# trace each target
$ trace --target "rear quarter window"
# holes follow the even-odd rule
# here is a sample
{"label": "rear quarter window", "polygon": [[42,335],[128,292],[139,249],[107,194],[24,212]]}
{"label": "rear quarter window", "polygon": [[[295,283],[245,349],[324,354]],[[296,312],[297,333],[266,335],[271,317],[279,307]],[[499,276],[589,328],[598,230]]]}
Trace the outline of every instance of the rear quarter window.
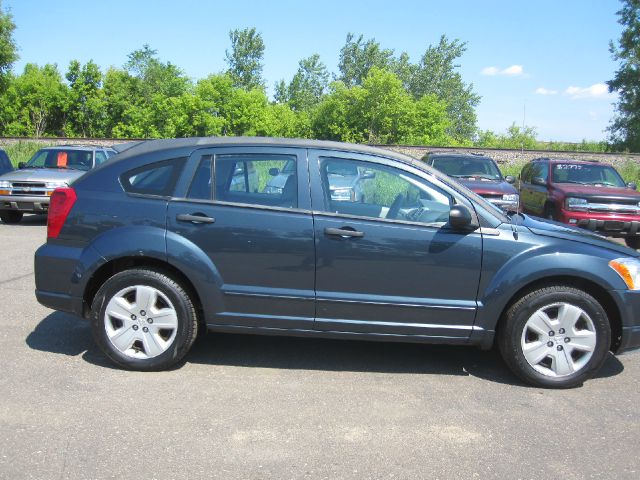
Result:
{"label": "rear quarter window", "polygon": [[128,171],[121,175],[120,179],[123,188],[126,192],[137,194],[168,197],[172,195],[178,178],[187,158],[178,158],[154,163],[142,166]]}

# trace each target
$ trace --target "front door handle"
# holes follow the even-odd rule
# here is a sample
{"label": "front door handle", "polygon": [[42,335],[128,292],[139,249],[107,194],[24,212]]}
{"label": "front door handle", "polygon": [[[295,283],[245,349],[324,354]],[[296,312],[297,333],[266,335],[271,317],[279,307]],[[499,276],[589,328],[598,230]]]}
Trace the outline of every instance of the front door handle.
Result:
{"label": "front door handle", "polygon": [[356,238],[360,238],[364,236],[364,232],[358,231],[350,227],[343,227],[341,228],[325,228],[324,233],[331,236],[339,236],[344,238],[351,237]]}
{"label": "front door handle", "polygon": [[179,214],[175,217],[177,221],[186,222],[190,222],[194,224],[211,224],[215,222],[214,218],[206,216],[205,214],[199,213],[195,213],[193,214]]}

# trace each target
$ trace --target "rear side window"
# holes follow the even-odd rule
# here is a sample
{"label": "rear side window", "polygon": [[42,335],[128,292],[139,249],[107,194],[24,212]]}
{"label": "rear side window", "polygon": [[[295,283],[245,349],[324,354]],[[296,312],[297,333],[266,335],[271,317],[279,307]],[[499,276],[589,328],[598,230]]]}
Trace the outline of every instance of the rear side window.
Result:
{"label": "rear side window", "polygon": [[159,196],[171,196],[173,192],[178,178],[186,159],[184,158],[178,158],[150,164],[128,171],[121,176],[121,184],[126,192],[131,193]]}
{"label": "rear side window", "polygon": [[214,195],[215,200],[254,205],[260,205],[287,208],[295,208],[298,204],[297,190],[298,186],[296,157],[289,155],[216,155],[214,162],[214,174],[215,178]]}

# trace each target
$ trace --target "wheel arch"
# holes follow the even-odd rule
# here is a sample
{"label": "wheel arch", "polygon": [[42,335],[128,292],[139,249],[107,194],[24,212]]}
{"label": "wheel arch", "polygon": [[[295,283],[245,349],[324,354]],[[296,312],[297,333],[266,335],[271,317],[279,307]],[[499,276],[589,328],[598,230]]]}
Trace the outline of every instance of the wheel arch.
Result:
{"label": "wheel arch", "polygon": [[192,281],[181,270],[167,262],[153,257],[133,256],[126,256],[113,259],[100,266],[92,275],[88,281],[84,290],[83,297],[83,317],[89,318],[92,303],[95,296],[102,285],[111,277],[117,273],[136,268],[148,268],[152,270],[162,272],[176,281],[187,291],[191,298],[198,314],[198,318],[202,321],[203,317],[203,305],[201,297]]}
{"label": "wheel arch", "polygon": [[557,275],[541,278],[533,281],[525,285],[512,294],[499,315],[496,325],[495,331],[497,334],[504,323],[505,315],[509,308],[521,298],[531,292],[542,288],[554,286],[564,286],[577,288],[592,296],[600,303],[607,314],[611,330],[611,344],[609,350],[616,351],[620,344],[622,333],[622,325],[621,314],[618,306],[613,298],[604,287],[593,281],[579,276],[563,275]]}

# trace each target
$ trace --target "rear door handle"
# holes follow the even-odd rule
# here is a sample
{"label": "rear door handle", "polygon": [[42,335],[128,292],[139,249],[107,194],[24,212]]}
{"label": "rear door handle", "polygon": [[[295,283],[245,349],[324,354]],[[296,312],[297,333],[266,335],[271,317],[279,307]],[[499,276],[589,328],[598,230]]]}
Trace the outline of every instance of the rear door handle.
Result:
{"label": "rear door handle", "polygon": [[350,237],[359,238],[364,237],[364,232],[358,231],[350,227],[344,227],[340,228],[325,228],[324,233],[331,236],[339,236],[345,238]]}
{"label": "rear door handle", "polygon": [[179,214],[175,217],[177,221],[186,222],[190,222],[194,224],[211,224],[215,222],[214,218],[206,216],[205,214],[199,213],[195,213],[193,214]]}

